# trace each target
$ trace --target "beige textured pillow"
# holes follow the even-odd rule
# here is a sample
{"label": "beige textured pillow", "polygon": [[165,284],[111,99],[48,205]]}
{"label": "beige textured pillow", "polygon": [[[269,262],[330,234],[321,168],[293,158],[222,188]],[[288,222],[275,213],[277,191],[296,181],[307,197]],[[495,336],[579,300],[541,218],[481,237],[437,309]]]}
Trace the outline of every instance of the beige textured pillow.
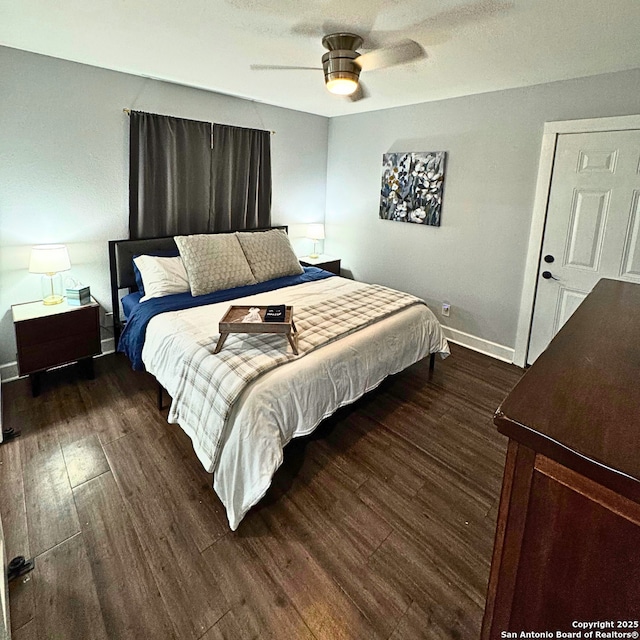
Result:
{"label": "beige textured pillow", "polygon": [[220,290],[256,283],[237,237],[232,233],[222,234],[200,234],[185,236],[178,236],[174,237],[187,272],[192,295],[196,296]]}
{"label": "beige textured pillow", "polygon": [[287,235],[280,228],[263,232],[240,232],[236,233],[256,281],[261,282],[284,276],[302,274],[303,270],[294,252]]}

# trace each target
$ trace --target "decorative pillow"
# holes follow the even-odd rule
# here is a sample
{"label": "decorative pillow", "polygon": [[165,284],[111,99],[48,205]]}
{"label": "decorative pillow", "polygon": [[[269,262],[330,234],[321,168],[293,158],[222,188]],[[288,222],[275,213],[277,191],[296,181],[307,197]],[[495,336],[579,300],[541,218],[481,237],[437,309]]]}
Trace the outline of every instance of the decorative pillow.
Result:
{"label": "decorative pillow", "polygon": [[[148,253],[135,255],[133,257],[134,259],[142,255],[146,255],[158,257],[179,257],[179,252],[177,248],[173,249],[152,251]],[[133,267],[134,275],[139,292],[144,296],[145,292],[144,289],[144,285],[140,271],[133,260]]]}
{"label": "decorative pillow", "polygon": [[188,275],[192,295],[197,296],[212,292],[256,283],[237,237],[232,233],[200,234],[185,236],[178,236],[174,238],[178,247]]}
{"label": "decorative pillow", "polygon": [[140,255],[133,259],[134,264],[139,271],[142,279],[144,295],[139,302],[143,302],[150,299],[190,291],[186,270],[180,257],[161,257],[145,255]]}
{"label": "decorative pillow", "polygon": [[284,276],[300,274],[304,271],[294,252],[286,233],[278,228],[269,231],[259,232],[237,232],[236,234],[239,240],[256,282],[261,282]]}

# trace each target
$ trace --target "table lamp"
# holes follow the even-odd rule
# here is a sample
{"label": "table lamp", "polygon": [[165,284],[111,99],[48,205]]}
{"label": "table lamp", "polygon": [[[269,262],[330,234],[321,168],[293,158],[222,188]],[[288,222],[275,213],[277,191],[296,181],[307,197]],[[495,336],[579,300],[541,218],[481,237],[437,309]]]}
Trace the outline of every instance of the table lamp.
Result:
{"label": "table lamp", "polygon": [[307,228],[307,238],[312,239],[314,243],[313,253],[311,253],[309,257],[314,258],[318,258],[319,256],[316,249],[317,242],[325,238],[324,224],[318,223],[314,224],[309,224]]}
{"label": "table lamp", "polygon": [[59,245],[39,245],[32,248],[29,266],[29,273],[43,274],[42,279],[42,284],[43,304],[50,305],[62,303],[64,299],[63,294],[63,286],[61,272],[70,269],[70,261],[66,246],[57,244]]}

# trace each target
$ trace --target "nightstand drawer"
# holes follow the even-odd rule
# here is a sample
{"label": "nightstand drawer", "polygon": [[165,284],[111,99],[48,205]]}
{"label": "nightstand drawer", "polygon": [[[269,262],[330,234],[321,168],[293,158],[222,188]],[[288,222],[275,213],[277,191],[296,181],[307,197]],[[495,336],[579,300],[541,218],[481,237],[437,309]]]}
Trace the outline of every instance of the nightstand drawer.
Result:
{"label": "nightstand drawer", "polygon": [[81,333],[96,332],[99,322],[98,306],[88,306],[84,308],[80,308],[75,312],[30,319],[15,323],[16,337],[18,344],[36,345],[65,338],[71,334]]}
{"label": "nightstand drawer", "polygon": [[49,368],[69,363],[99,354],[101,350],[99,335],[93,330],[91,331],[57,338],[46,342],[42,341],[37,344],[21,344],[18,349],[18,363],[20,376]]}

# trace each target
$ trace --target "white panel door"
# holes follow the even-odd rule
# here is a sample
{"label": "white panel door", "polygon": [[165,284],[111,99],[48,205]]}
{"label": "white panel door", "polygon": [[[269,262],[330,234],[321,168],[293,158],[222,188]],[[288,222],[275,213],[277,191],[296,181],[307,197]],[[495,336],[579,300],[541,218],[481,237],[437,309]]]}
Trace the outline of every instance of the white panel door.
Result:
{"label": "white panel door", "polygon": [[601,277],[640,282],[640,130],[609,132],[558,135],[543,241],[527,362],[533,363]]}

